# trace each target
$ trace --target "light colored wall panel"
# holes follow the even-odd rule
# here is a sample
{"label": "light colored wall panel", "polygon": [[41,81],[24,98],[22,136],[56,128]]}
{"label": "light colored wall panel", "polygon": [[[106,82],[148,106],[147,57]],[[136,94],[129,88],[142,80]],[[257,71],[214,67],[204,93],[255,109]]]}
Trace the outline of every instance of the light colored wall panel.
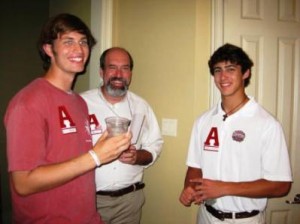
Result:
{"label": "light colored wall panel", "polygon": [[262,0],[242,0],[242,18],[247,19],[263,19],[263,14],[264,10],[263,7],[264,5]]}
{"label": "light colored wall panel", "polygon": [[[300,14],[296,12],[299,10],[300,1],[298,0],[279,0],[279,20],[282,21],[299,21],[299,18],[296,17],[297,14]],[[298,5],[298,10],[297,8]]]}
{"label": "light colored wall panel", "polygon": [[286,139],[288,146],[292,145],[291,144],[291,140],[292,124],[293,112],[294,104],[293,106],[294,91],[294,87],[293,85],[295,77],[295,71],[294,67],[295,63],[295,46],[296,39],[288,39],[280,38],[278,47],[279,51],[278,76],[278,87],[277,96],[278,100],[277,111],[277,118],[281,121],[285,131]]}
{"label": "light colored wall panel", "polygon": [[[300,139],[300,98],[295,96],[300,96],[300,39],[297,39],[295,49],[295,65],[294,63],[295,68],[294,75],[295,73],[293,86],[294,90],[294,94],[293,103],[294,104],[293,111],[293,119],[294,121],[292,125],[292,130],[291,137],[292,135],[291,145],[291,149],[295,149],[299,147]],[[296,156],[297,154],[297,150],[292,150],[290,153],[291,155],[293,167],[296,166],[296,163],[299,164],[299,161],[295,158],[300,158]],[[295,169],[294,172],[296,171]]]}
{"label": "light colored wall panel", "polygon": [[260,95],[262,94],[262,90],[261,92],[260,89],[259,83],[261,83],[262,79],[262,74],[263,68],[262,70],[263,62],[262,51],[264,50],[262,49],[263,43],[263,37],[259,36],[248,36],[244,35],[246,36],[242,36],[241,44],[242,48],[246,51],[252,60],[254,64],[254,66],[252,69],[251,85],[246,89],[248,94],[255,97],[256,99],[260,99]]}

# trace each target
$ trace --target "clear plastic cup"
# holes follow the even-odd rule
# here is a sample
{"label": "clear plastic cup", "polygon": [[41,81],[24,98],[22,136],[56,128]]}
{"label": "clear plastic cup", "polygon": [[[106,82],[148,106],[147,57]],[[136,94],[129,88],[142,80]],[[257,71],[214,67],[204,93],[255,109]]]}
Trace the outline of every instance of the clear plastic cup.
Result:
{"label": "clear plastic cup", "polygon": [[130,120],[126,118],[122,117],[118,117],[117,116],[113,117],[109,117],[105,119],[106,125],[106,129],[108,132],[109,137],[116,136],[127,132],[130,124]]}

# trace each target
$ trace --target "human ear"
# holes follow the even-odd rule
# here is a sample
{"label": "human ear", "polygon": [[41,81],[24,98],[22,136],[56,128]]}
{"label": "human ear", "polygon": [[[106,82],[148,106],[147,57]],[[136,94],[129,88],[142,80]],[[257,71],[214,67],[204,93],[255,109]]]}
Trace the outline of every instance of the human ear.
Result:
{"label": "human ear", "polygon": [[103,74],[104,72],[102,68],[101,67],[99,74],[102,79],[103,79]]}
{"label": "human ear", "polygon": [[52,45],[49,44],[45,44],[44,43],[43,48],[46,54],[50,57],[54,56],[53,55]]}
{"label": "human ear", "polygon": [[244,81],[246,79],[250,76],[250,71],[248,68],[244,74],[243,73],[243,77]]}

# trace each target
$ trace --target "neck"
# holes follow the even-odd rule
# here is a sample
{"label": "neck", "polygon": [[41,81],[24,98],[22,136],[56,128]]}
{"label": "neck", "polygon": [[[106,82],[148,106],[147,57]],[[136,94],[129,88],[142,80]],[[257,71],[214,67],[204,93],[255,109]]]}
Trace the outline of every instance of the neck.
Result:
{"label": "neck", "polygon": [[44,78],[50,83],[54,86],[62,90],[67,92],[71,91],[72,85],[76,74],[68,75],[59,73],[54,71],[50,68],[45,75]]}
{"label": "neck", "polygon": [[225,113],[223,116],[223,121],[225,121],[227,117],[231,115],[239,110],[246,104],[249,99],[245,93],[242,93],[244,94],[236,99],[237,100],[230,99],[223,97],[222,100],[221,106]]}

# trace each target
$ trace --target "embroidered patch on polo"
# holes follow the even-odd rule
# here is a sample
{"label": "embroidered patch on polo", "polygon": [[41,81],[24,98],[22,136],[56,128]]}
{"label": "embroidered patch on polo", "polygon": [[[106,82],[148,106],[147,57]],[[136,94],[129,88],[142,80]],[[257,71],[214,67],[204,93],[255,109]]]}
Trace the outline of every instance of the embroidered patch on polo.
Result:
{"label": "embroidered patch on polo", "polygon": [[232,137],[233,140],[238,142],[242,142],[245,138],[245,136],[246,136],[244,132],[240,130],[237,130],[233,132]]}

